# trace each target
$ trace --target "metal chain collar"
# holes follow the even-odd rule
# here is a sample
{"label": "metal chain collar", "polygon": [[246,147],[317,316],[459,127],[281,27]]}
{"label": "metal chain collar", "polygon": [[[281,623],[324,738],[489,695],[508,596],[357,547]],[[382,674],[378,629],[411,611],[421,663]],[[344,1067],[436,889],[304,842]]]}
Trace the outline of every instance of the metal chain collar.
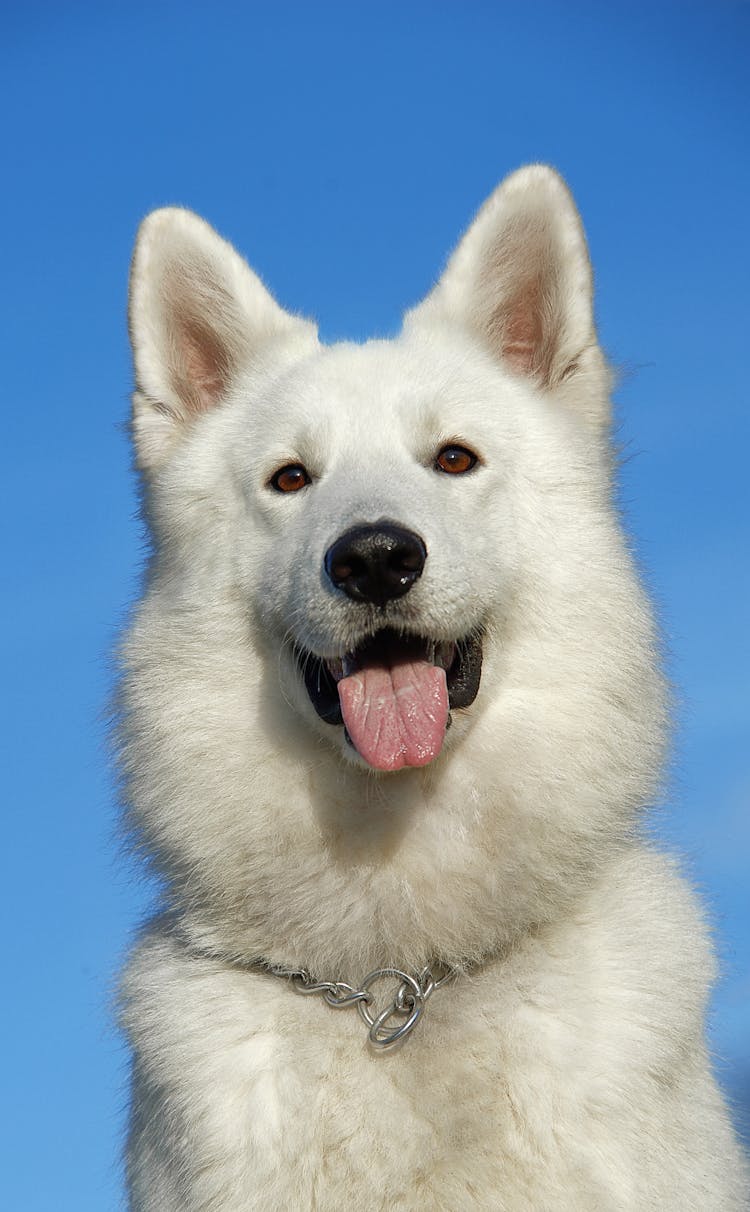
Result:
{"label": "metal chain collar", "polygon": [[[418,1022],[432,993],[451,980],[456,975],[454,970],[440,966],[438,976],[428,967],[411,974],[392,967],[378,969],[368,974],[357,988],[343,981],[316,981],[307,970],[289,971],[272,968],[273,974],[290,978],[294,988],[301,994],[319,994],[329,1006],[338,1009],[355,1006],[367,1028],[369,1041],[376,1048],[384,1050],[392,1047],[407,1037]],[[384,978],[398,981],[394,997],[378,1011],[371,987]]]}

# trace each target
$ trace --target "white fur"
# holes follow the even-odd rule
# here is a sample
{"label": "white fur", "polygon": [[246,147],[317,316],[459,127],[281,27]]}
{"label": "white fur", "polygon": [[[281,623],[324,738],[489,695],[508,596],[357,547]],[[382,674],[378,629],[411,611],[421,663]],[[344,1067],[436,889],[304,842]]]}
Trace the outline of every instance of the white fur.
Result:
{"label": "white fur", "polygon": [[[508,177],[478,215],[433,293],[410,313],[397,340],[321,348],[312,323],[284,314],[238,255],[199,218],[179,209],[155,212],[141,228],[132,270],[131,323],[136,369],[134,432],[154,550],[147,588],[123,647],[121,754],[134,828],[165,882],[166,913],[151,925],[128,965],[124,1018],[136,1054],[129,1173],[132,1207],[140,1212],[202,1212],[342,1208],[601,1212],[605,1210],[738,1210],[746,1205],[746,1174],[706,1057],[702,1022],[714,967],[704,925],[683,879],[641,839],[637,824],[658,783],[667,720],[653,625],[613,504],[607,369],[595,336],[587,249],[575,206],[557,174],[537,165]],[[388,623],[444,640],[484,628],[483,679],[474,705],[456,712],[441,755],[425,767],[378,775],[313,711],[292,656],[293,640],[326,659],[342,656],[376,620],[322,577],[323,553],[345,528],[389,517],[421,534],[429,553],[423,576],[383,613]],[[261,957],[271,964],[356,983],[372,968],[448,963],[459,976],[434,994],[412,1037],[390,1055],[372,1053],[355,1010],[335,1010],[250,965]],[[481,464],[468,476],[447,476],[434,470],[435,453],[451,440],[476,450]],[[273,472],[303,462],[313,482],[297,494],[280,494],[268,485]]]}

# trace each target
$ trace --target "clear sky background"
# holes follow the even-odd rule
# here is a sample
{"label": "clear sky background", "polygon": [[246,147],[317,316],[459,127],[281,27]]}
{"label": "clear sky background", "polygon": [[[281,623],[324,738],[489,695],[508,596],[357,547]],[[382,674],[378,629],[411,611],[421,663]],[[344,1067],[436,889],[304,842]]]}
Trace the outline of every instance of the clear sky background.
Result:
{"label": "clear sky background", "polygon": [[10,2],[0,9],[1,269],[3,567],[2,622],[4,798],[0,884],[4,901],[3,1063],[3,1207],[12,1212],[106,1212],[121,1206],[120,1153],[127,1062],[111,1022],[113,977],[149,894],[117,853],[115,800],[106,764],[104,714],[112,678],[108,655],[137,585],[143,546],[123,426],[131,377],[125,326],[127,266],[137,223],[150,208],[170,202],[192,206],[241,248],[286,306],[319,317],[324,338],[394,332],[402,309],[424,294],[474,210],[504,173],[531,160],[552,161],[567,177],[584,215],[596,267],[598,316],[604,345],[624,373],[618,393],[624,508],[662,617],[680,702],[673,778],[657,832],[683,854],[716,925],[724,971],[710,1028],[722,1080],[750,1121],[750,984],[748,619],[748,373],[750,4],[723,0],[637,3],[334,3]]}

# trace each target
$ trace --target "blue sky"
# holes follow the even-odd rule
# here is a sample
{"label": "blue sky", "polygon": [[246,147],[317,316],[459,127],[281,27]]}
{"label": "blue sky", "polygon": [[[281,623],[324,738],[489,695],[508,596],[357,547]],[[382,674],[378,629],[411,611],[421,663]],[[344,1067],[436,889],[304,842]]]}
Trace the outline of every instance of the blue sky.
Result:
{"label": "blue sky", "polygon": [[320,3],[29,3],[5,5],[0,22],[2,161],[3,506],[6,589],[2,596],[4,780],[7,792],[2,870],[8,979],[4,988],[4,1206],[24,1212],[99,1212],[120,1207],[119,1147],[125,1098],[125,1058],[111,1023],[113,976],[149,892],[117,854],[115,797],[106,766],[104,717],[111,676],[108,654],[137,584],[143,547],[123,425],[130,379],[125,323],[127,265],[137,223],[154,206],[177,201],[199,211],[243,250],[285,305],[319,317],[324,337],[361,337],[395,330],[401,310],[424,293],[472,212],[504,173],[530,160],[551,161],[567,176],[582,209],[595,261],[601,338],[623,375],[618,393],[625,513],[661,613],[680,704],[673,776],[656,831],[683,853],[717,927],[724,972],[711,1023],[722,1078],[750,1121],[750,1003],[748,603],[747,390],[750,4],[716,0],[699,3]]}

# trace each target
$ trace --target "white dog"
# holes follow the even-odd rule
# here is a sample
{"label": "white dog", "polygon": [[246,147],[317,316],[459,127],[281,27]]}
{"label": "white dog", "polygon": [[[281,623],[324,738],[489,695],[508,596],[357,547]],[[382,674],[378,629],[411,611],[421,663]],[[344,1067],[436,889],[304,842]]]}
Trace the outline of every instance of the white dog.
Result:
{"label": "white dog", "polygon": [[321,347],[312,323],[282,311],[238,254],[191,212],[161,209],[144,221],[134,257],[130,319],[136,371],[133,430],[154,551],[146,590],[123,647],[121,757],[135,827],[164,882],[165,910],[136,948],[125,982],[125,1024],[136,1055],[128,1172],[133,1208],[143,1212],[202,1212],[481,1209],[515,1212],[727,1212],[745,1207],[746,1172],[706,1055],[703,1017],[715,966],[701,913],[674,865],[644,841],[639,824],[658,782],[667,718],[654,626],[614,505],[608,369],[594,331],[590,266],[579,217],[565,185],[548,167],[528,167],[507,178],[482,209],[429,297],[409,314],[397,340]]}

